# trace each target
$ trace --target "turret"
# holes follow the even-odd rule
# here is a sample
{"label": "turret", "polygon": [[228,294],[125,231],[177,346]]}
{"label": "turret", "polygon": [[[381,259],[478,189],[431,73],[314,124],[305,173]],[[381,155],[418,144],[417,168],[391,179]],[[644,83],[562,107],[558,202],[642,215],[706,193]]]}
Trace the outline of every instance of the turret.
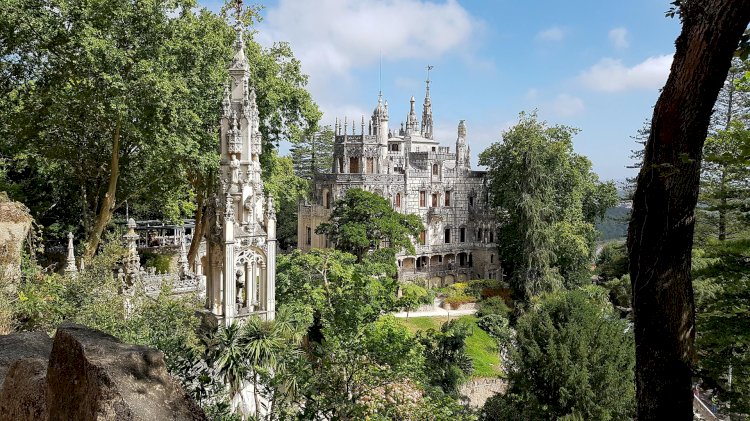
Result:
{"label": "turret", "polygon": [[413,95],[410,99],[410,111],[407,117],[407,126],[406,133],[411,134],[416,132],[417,124],[418,124],[415,111],[415,98]]}
{"label": "turret", "polygon": [[379,93],[377,105],[373,112],[371,120],[371,134],[378,136],[378,143],[383,146],[387,147],[387,143],[389,127],[388,105],[387,101],[383,102],[382,93]]}
{"label": "turret", "polygon": [[433,66],[428,66],[428,74],[426,82],[426,90],[424,102],[423,107],[423,112],[421,126],[421,132],[422,136],[429,139],[433,139],[433,124],[431,103],[430,92],[430,85],[429,72]]}
{"label": "turret", "polygon": [[470,164],[470,151],[466,142],[466,126],[464,120],[460,120],[458,127],[457,139],[456,144],[456,168],[464,168],[469,169],[471,165]]}

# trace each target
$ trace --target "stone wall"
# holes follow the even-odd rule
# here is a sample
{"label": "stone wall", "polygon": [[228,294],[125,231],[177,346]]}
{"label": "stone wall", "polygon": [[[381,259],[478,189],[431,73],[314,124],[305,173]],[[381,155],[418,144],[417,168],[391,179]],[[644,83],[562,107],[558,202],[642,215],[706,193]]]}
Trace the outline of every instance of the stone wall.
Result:
{"label": "stone wall", "polygon": [[460,394],[466,397],[470,406],[477,408],[483,407],[487,399],[497,394],[504,394],[507,389],[507,383],[504,379],[496,378],[481,378],[471,380],[460,387]]}
{"label": "stone wall", "polygon": [[17,333],[0,337],[0,421],[55,420],[207,420],[206,416],[198,405],[187,395],[179,384],[167,373],[163,354],[157,350],[137,345],[124,344],[112,336],[79,325],[65,324],[58,328],[53,340],[43,332]]}

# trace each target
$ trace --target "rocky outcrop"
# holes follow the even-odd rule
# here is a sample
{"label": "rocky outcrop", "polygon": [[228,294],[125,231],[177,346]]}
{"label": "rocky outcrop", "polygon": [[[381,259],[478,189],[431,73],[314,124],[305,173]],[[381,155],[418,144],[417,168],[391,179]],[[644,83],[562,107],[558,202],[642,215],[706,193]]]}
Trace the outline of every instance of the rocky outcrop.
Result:
{"label": "rocky outcrop", "polygon": [[52,341],[45,332],[24,332],[0,336],[0,421],[29,420],[41,420],[46,419],[46,381],[47,363],[52,347]]}
{"label": "rocky outcrop", "polygon": [[[44,348],[39,334],[27,333],[8,335],[0,338],[0,374],[6,374],[0,393],[0,420],[98,420],[102,421],[149,420],[206,420],[205,414],[172,377],[167,373],[163,354],[151,348],[123,343],[114,337],[79,325],[66,324],[58,328],[54,340]],[[6,356],[13,353],[13,348],[20,351],[17,359]]]}
{"label": "rocky outcrop", "polygon": [[13,282],[20,278],[20,272],[21,252],[24,242],[31,227],[32,219],[28,210],[23,204],[9,200],[5,192],[0,192],[0,278],[6,281]]}
{"label": "rocky outcrop", "polygon": [[52,340],[45,332],[22,332],[8,335],[4,335],[0,336],[0,385],[2,385],[6,376],[13,363],[20,359],[27,358],[39,358],[47,360],[50,354],[52,347]]}
{"label": "rocky outcrop", "polygon": [[0,420],[4,421],[19,420],[47,420],[46,393],[46,377],[48,360],[41,358],[30,357],[16,360],[10,367],[8,371],[0,393]]}

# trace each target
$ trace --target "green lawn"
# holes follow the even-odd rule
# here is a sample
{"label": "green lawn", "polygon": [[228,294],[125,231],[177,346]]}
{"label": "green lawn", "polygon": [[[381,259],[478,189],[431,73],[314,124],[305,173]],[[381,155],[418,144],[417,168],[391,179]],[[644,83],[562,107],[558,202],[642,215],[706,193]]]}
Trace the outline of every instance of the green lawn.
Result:
{"label": "green lawn", "polygon": [[[465,316],[460,316],[459,319],[468,321],[472,325],[473,333],[466,339],[467,351],[474,364],[473,377],[494,377],[503,376],[500,366],[500,358],[497,346],[496,341],[485,332],[477,326],[477,317],[470,315]],[[431,328],[439,330],[441,324],[448,320],[446,317],[410,317],[409,319],[399,318],[398,320],[411,331],[414,332]]]}

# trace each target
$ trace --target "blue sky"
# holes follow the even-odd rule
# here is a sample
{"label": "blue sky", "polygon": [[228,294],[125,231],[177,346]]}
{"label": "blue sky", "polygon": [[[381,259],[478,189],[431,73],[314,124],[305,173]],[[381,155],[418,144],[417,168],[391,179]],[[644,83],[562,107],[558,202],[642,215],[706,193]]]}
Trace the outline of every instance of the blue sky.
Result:
{"label": "blue sky", "polygon": [[[389,103],[392,128],[405,119],[412,94],[422,104],[427,64],[433,65],[431,91],[436,138],[444,145],[454,146],[458,121],[465,118],[474,164],[478,153],[492,143],[501,140],[501,132],[514,124],[520,111],[538,109],[540,117],[550,123],[560,123],[582,129],[573,141],[577,152],[588,156],[600,178],[620,180],[631,174],[629,154],[635,143],[630,139],[649,115],[667,76],[680,21],[664,17],[669,0],[593,1],[530,1],[322,0],[277,0],[263,3],[263,21],[258,25],[256,39],[266,46],[279,41],[289,42],[310,78],[309,90],[325,114],[323,124],[332,124],[335,117],[360,120],[363,113],[368,117],[376,103],[379,86],[379,64],[382,56],[382,92]],[[203,1],[210,9],[218,9],[219,1]]]}

